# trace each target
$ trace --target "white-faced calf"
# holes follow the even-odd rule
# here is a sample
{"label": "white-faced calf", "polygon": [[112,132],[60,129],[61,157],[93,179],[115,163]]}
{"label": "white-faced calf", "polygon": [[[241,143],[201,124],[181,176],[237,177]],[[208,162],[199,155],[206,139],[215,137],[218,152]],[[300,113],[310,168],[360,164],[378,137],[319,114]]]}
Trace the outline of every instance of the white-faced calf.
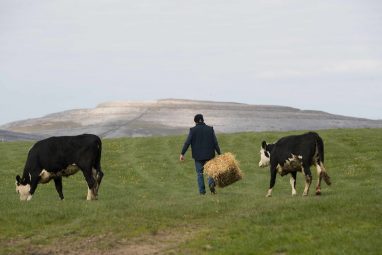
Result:
{"label": "white-faced calf", "polygon": [[259,166],[262,167],[270,166],[270,172],[271,176],[269,189],[266,196],[269,197],[272,195],[272,190],[275,184],[276,178],[276,174],[278,173],[283,176],[291,173],[290,182],[292,189],[292,195],[296,195],[296,178],[297,172],[302,172],[305,177],[305,188],[303,194],[304,196],[308,195],[309,190],[312,180],[312,176],[310,168],[313,165],[317,168],[318,180],[316,190],[316,195],[321,195],[321,183],[322,177],[329,186],[331,184],[330,179],[324,167],[324,146],[323,141],[317,133],[313,132],[309,132],[301,135],[294,135],[281,138],[275,144],[267,144],[266,141],[262,141],[260,152],[260,159]]}

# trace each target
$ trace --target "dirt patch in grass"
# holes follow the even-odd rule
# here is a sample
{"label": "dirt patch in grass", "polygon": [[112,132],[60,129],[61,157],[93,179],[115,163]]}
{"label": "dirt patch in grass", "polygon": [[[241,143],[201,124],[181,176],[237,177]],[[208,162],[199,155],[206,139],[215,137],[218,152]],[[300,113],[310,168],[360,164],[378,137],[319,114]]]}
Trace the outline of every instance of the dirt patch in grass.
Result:
{"label": "dirt patch in grass", "polygon": [[34,244],[29,240],[14,240],[11,245],[20,245],[24,247],[21,251],[11,254],[42,255],[52,255],[61,254],[72,255],[76,254],[87,255],[95,254],[106,255],[125,255],[123,254],[134,255],[161,254],[176,254],[177,247],[191,239],[198,233],[198,229],[193,228],[182,229],[182,231],[177,230],[176,232],[171,230],[160,231],[132,238],[118,239],[112,234],[108,235],[102,235],[85,238],[81,240],[77,240],[71,241],[67,239],[60,240],[47,245],[41,244]]}
{"label": "dirt patch in grass", "polygon": [[163,232],[159,232],[153,235],[146,237],[141,237],[129,240],[115,249],[106,251],[104,254],[122,255],[127,254],[135,255],[158,254],[175,254],[174,252],[179,245],[191,239],[194,234],[193,232],[184,233],[186,232],[179,233]]}

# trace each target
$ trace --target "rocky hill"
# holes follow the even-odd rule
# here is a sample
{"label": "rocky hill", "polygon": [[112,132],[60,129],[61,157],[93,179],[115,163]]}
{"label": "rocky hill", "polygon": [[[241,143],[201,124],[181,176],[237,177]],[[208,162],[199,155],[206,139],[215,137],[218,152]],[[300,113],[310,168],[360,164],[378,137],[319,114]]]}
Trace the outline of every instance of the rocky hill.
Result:
{"label": "rocky hill", "polygon": [[28,134],[16,132],[14,132],[6,130],[0,130],[0,142],[17,141],[33,141],[42,139],[45,137],[44,135]]}
{"label": "rocky hill", "polygon": [[227,133],[253,131],[313,130],[337,128],[382,128],[382,120],[373,120],[341,116],[319,111],[304,110],[288,107],[264,105],[252,105],[236,103],[166,99],[155,101],[115,101],[103,103],[92,109],[78,109],[55,113],[39,118],[17,121],[0,126],[4,130],[32,134],[37,136],[70,135],[85,133],[92,133],[109,138],[129,136],[145,136],[182,134],[188,132],[189,127],[193,126],[193,116],[198,113],[202,113],[207,124],[212,125],[217,132],[223,132]]}

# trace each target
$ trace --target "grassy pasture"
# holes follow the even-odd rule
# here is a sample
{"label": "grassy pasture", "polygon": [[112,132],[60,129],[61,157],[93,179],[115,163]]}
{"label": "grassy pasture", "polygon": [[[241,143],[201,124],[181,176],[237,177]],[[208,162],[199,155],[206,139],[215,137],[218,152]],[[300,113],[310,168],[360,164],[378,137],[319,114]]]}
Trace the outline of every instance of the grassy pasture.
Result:
{"label": "grassy pasture", "polygon": [[152,253],[169,254],[382,254],[382,170],[382,129],[340,129],[318,131],[325,143],[325,164],[333,184],[329,187],[323,184],[321,197],[313,195],[317,174],[312,167],[314,182],[308,197],[301,197],[304,182],[301,173],[297,178],[298,196],[292,197],[288,176],[278,176],[272,198],[265,198],[269,183],[269,169],[258,168],[260,142],[265,139],[270,143],[285,135],[302,132],[275,132],[224,134],[217,134],[222,151],[235,153],[244,174],[243,180],[223,189],[218,189],[218,195],[199,196],[197,189],[196,176],[190,150],[186,153],[186,161],[182,163],[177,160],[186,136],[110,139],[103,140],[102,166],[105,174],[99,193],[99,201],[85,202],[87,187],[81,172],[63,180],[65,201],[60,201],[53,183],[39,185],[31,202],[20,202],[14,186],[16,174],[21,174],[31,142],[0,143],[0,254],[148,254]]}

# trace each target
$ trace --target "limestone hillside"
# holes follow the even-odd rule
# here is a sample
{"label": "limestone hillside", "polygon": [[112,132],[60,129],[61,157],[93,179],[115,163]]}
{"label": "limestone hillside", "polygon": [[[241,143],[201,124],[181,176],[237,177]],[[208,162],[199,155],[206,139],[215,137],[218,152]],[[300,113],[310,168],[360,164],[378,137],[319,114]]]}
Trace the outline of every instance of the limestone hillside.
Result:
{"label": "limestone hillside", "polygon": [[[193,116],[198,113],[203,113],[206,123],[213,126],[217,133],[223,132],[227,133],[253,131],[315,130],[338,128],[382,128],[382,120],[373,120],[342,116],[319,111],[303,110],[289,107],[265,105],[252,105],[237,103],[166,99],[154,101],[115,101],[102,103],[92,109],[75,109],[51,114],[38,118],[17,121],[6,124],[0,127],[4,131],[0,133],[0,137],[7,131],[29,134],[31,138],[45,137],[55,135],[72,135],[86,133],[93,133],[105,138],[111,138],[129,136],[146,136],[163,135],[186,134],[193,123]],[[2,139],[8,139],[4,135]]]}

